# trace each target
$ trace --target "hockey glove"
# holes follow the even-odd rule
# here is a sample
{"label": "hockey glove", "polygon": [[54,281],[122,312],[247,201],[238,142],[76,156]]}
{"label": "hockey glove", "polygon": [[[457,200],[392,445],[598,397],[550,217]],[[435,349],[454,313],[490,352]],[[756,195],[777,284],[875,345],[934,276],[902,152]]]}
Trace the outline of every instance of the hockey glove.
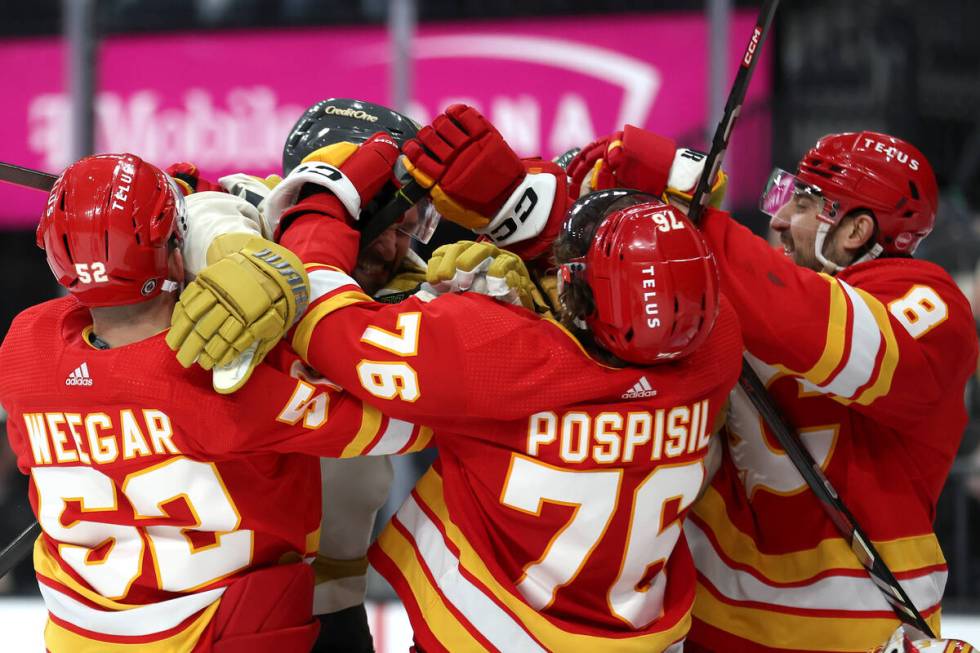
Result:
{"label": "hockey glove", "polygon": [[301,199],[301,192],[306,186],[317,187],[330,193],[338,200],[331,203],[332,217],[344,220],[356,221],[360,216],[362,207],[367,205],[384,186],[387,181],[394,179],[394,167],[399,155],[399,147],[387,132],[379,132],[359,146],[348,142],[342,142],[329,145],[312,152],[274,188],[262,206],[265,233],[274,235],[277,239],[286,225],[280,224],[283,214]]}
{"label": "hockey glove", "polygon": [[[580,197],[597,190],[620,187],[637,189],[661,197],[666,201],[676,200],[684,209],[689,202],[703,169],[705,154],[685,148],[677,148],[673,140],[628,124],[624,130],[598,140],[587,146],[568,164],[571,197]],[[727,185],[727,176],[720,171],[710,191],[710,206],[719,207]]]}
{"label": "hockey glove", "polygon": [[474,108],[455,103],[434,119],[431,125],[422,128],[414,139],[404,144],[404,164],[409,173],[416,181],[429,190],[435,207],[444,218],[473,230],[484,229],[501,209],[514,190],[525,177],[525,168],[521,161],[493,125]]}
{"label": "hockey glove", "polygon": [[195,362],[205,369],[224,366],[226,374],[214,374],[214,387],[220,393],[234,392],[246,382],[255,367],[276,344],[304,311],[309,301],[309,280],[300,260],[288,250],[276,244],[257,237],[240,234],[230,234],[216,238],[207,256],[213,260],[182,293],[172,315],[172,326],[166,338],[168,344],[177,354],[178,361],[186,368]]}
{"label": "hockey glove", "polygon": [[436,295],[452,292],[474,292],[491,296],[502,302],[523,306],[539,313],[547,312],[545,301],[532,280],[522,260],[514,254],[500,249],[488,242],[462,241],[442,246],[435,250],[429,260],[426,275],[427,290]]}
{"label": "hockey glove", "polygon": [[177,162],[166,168],[166,172],[178,185],[186,196],[196,192],[211,191],[221,191],[224,189],[219,185],[200,177],[200,172],[195,164],[188,162]]}

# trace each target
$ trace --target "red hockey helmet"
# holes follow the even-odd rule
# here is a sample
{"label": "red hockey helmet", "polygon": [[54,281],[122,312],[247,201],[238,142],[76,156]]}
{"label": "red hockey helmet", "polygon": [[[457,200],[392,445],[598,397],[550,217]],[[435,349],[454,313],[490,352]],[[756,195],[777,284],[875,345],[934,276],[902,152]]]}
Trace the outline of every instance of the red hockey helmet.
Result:
{"label": "red hockey helmet", "polygon": [[716,319],[719,299],[719,278],[715,260],[698,231],[679,210],[652,196],[635,191],[612,189],[591,194],[577,201],[569,212],[556,245],[559,268],[560,298],[567,308],[566,290],[585,284],[590,298],[584,311],[579,301],[572,310],[604,348],[619,358],[635,364],[648,365],[663,360],[680,358],[692,352],[706,339]]}
{"label": "red hockey helmet", "polygon": [[107,306],[137,303],[158,295],[164,288],[168,273],[169,240],[174,237],[177,220],[185,219],[183,197],[169,177],[159,169],[130,154],[108,154],[87,157],[69,166],[54,184],[37,230],[37,245],[45,250],[48,263],[57,280],[83,304],[89,306]]}
{"label": "red hockey helmet", "polygon": [[808,152],[799,164],[797,178],[817,190],[828,201],[823,213],[825,218],[835,223],[842,217],[858,209],[867,209],[873,214],[878,226],[877,242],[885,252],[912,254],[920,241],[933,229],[938,205],[938,187],[932,168],[922,153],[912,145],[898,138],[875,132],[866,131],[858,133],[844,133],[825,136]]}

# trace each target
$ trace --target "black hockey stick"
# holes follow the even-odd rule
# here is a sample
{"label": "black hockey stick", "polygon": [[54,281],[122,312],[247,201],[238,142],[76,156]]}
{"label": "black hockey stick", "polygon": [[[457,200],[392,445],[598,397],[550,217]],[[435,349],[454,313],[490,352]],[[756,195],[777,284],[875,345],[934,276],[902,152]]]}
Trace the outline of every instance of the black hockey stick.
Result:
{"label": "black hockey stick", "polygon": [[[821,503],[833,523],[901,621],[918,629],[931,638],[935,637],[931,629],[890,570],[822,470],[802,443],[798,434],[767,393],[765,386],[747,360],[743,358],[743,369],[738,382],[753,405],[763,418],[794,465]],[[779,0],[765,0],[728,98],[722,118],[716,130],[704,167],[709,172],[701,176],[692,197],[689,218],[697,225],[710,198],[708,190],[716,176],[729,141],[733,125],[741,110],[750,78],[759,52],[770,28]]]}
{"label": "black hockey stick", "polygon": [[21,186],[49,192],[57,179],[57,175],[52,174],[5,163],[0,163],[0,181],[1,181]]}
{"label": "black hockey stick", "polygon": [[2,578],[14,568],[32,549],[35,541],[41,533],[41,527],[36,520],[19,535],[6,547],[0,553],[0,578]]}
{"label": "black hockey stick", "polygon": [[[360,239],[360,250],[363,251],[389,227],[400,219],[403,214],[426,196],[428,190],[412,179],[394,194],[392,198],[375,212],[366,216]],[[0,181],[47,192],[51,189],[58,176],[51,174],[6,163],[0,163]]]}

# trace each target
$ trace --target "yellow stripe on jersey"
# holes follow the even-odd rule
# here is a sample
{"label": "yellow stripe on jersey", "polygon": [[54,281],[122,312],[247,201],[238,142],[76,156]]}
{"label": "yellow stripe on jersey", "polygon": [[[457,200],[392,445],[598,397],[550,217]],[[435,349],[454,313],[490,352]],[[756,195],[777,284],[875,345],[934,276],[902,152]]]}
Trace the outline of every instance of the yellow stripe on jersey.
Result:
{"label": "yellow stripe on jersey", "polygon": [[855,401],[862,405],[868,405],[877,399],[887,394],[890,390],[895,370],[899,361],[899,349],[887,309],[880,301],[861,289],[855,288],[870,309],[885,341],[885,351],[879,366],[878,376],[873,385],[858,396]]}
{"label": "yellow stripe on jersey", "polygon": [[121,603],[105,597],[80,583],[62,569],[57,559],[49,554],[44,544],[43,537],[38,537],[35,543],[33,553],[33,561],[36,574],[53,580],[70,589],[79,595],[101,607],[116,611],[122,611],[140,607],[139,605]]}
{"label": "yellow stripe on jersey", "polygon": [[662,650],[684,637],[690,628],[691,616],[690,611],[670,629],[631,637],[610,638],[569,632],[561,629],[499,583],[456,525],[451,521],[443,497],[442,478],[432,469],[417,483],[416,492],[422,502],[433,513],[452,543],[457,547],[461,566],[487,588],[499,602],[505,605],[535,638],[551,651],[584,651],[589,650],[620,653],[645,653]]}
{"label": "yellow stripe on jersey", "polygon": [[801,375],[808,379],[816,385],[821,385],[840,363],[844,352],[847,335],[847,303],[844,291],[834,278],[826,274],[820,273],[821,277],[828,281],[830,294],[829,313],[825,346],[821,356],[813,367]]}
{"label": "yellow stripe on jersey", "polygon": [[382,415],[380,411],[368,404],[364,403],[362,409],[362,420],[358,432],[352,441],[343,450],[340,457],[345,458],[363,455],[366,448],[375,438],[379,432],[382,421]]}
{"label": "yellow stripe on jersey", "polygon": [[316,554],[319,549],[319,546],[321,534],[321,529],[319,525],[316,529],[306,534],[304,546],[304,555],[308,556]]}
{"label": "yellow stripe on jersey", "polygon": [[421,426],[419,429],[419,433],[415,440],[403,453],[412,453],[420,451],[428,447],[432,439],[433,433],[429,427]]}
{"label": "yellow stripe on jersey", "polygon": [[211,620],[220,603],[219,599],[203,610],[186,628],[171,636],[157,641],[131,643],[120,643],[91,639],[59,625],[50,619],[47,622],[44,633],[45,646],[47,650],[54,652],[67,651],[74,653],[163,653],[188,652],[192,650]]}
{"label": "yellow stripe on jersey", "polygon": [[307,360],[309,343],[313,332],[319,321],[331,313],[339,309],[352,304],[364,302],[372,302],[371,298],[362,292],[354,291],[345,291],[321,302],[309,309],[295,329],[292,340],[293,349],[305,360]]}
{"label": "yellow stripe on jersey", "polygon": [[[846,542],[841,538],[824,539],[814,548],[782,554],[769,554],[759,551],[752,538],[735,527],[728,518],[723,498],[715,488],[709,486],[702,497],[694,504],[693,511],[705,524],[705,531],[713,534],[722,554],[734,562],[756,570],[775,583],[794,583],[807,580],[830,569],[857,570],[864,569]],[[874,545],[893,572],[900,574],[946,563],[934,533],[929,534],[886,541],[875,540]]]}
{"label": "yellow stripe on jersey", "polygon": [[449,646],[452,651],[487,651],[486,647],[479,642],[447,607],[440,591],[431,582],[422,569],[416,556],[412,544],[399,530],[389,524],[377,538],[376,545],[391,559],[411,590],[415,602],[420,608],[427,626],[439,641]]}
{"label": "yellow stripe on jersey", "polygon": [[[767,647],[791,650],[814,650],[840,652],[866,651],[886,640],[900,623],[897,618],[870,618],[863,616],[844,618],[805,616],[778,612],[774,610],[732,605],[719,600],[708,590],[699,583],[696,590],[695,611],[699,619],[720,630]],[[933,631],[938,633],[941,619],[939,609],[926,619]]]}

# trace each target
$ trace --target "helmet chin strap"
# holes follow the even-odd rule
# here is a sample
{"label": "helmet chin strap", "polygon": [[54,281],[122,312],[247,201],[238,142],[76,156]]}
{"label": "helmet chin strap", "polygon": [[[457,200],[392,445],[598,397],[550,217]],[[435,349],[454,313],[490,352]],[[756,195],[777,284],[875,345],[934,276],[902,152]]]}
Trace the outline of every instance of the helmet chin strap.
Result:
{"label": "helmet chin strap", "polygon": [[[836,274],[843,270],[846,266],[841,266],[826,258],[823,253],[825,241],[827,236],[830,232],[832,225],[826,222],[820,222],[816,232],[814,244],[816,260],[824,267],[823,272],[832,275]],[[867,252],[860,257],[849,264],[851,265],[871,260],[876,258],[882,253],[883,247],[876,242]]]}
{"label": "helmet chin strap", "polygon": [[180,289],[180,284],[172,279],[167,279],[162,282],[161,289],[162,292],[178,292]]}

